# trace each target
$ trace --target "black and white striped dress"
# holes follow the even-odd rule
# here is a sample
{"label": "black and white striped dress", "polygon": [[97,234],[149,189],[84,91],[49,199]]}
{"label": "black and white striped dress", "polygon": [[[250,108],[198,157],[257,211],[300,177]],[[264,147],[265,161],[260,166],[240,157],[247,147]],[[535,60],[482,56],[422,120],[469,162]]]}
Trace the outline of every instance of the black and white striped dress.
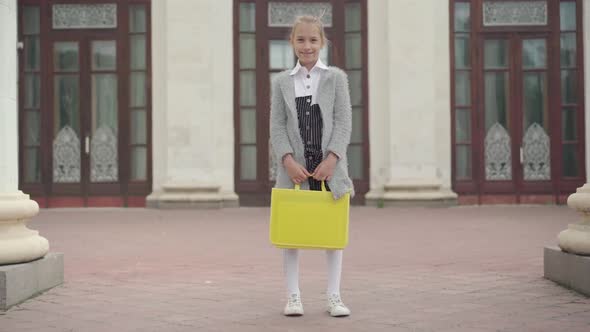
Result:
{"label": "black and white striped dress", "polygon": [[[306,168],[309,173],[313,173],[317,167],[323,160],[322,147],[322,135],[323,121],[319,104],[312,104],[312,95],[307,96],[296,97],[296,106],[298,118],[300,134],[304,145],[304,154],[306,161]],[[321,191],[321,183],[322,182],[309,177],[309,182],[310,190]],[[330,190],[326,183],[326,190]]]}

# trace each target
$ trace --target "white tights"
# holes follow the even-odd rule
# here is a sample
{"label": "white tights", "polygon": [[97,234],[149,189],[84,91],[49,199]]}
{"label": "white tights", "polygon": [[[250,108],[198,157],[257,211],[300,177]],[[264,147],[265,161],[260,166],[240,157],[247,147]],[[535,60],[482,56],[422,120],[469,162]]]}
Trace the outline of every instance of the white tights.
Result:
{"label": "white tights", "polygon": [[[300,294],[299,285],[299,249],[284,249],[284,271],[286,278],[288,295],[293,294]],[[326,256],[328,268],[328,281],[327,294],[339,294],[340,290],[340,284],[342,264],[342,250],[326,250]]]}

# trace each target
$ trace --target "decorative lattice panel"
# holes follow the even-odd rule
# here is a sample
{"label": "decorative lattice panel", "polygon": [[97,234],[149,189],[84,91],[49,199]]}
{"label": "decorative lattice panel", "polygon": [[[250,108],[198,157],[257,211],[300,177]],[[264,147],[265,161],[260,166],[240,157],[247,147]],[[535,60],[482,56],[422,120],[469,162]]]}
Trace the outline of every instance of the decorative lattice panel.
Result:
{"label": "decorative lattice panel", "polygon": [[277,2],[271,1],[268,5],[268,27],[290,27],[293,23],[296,17],[302,15],[309,15],[321,17],[321,20],[325,27],[332,27],[332,7],[330,3],[315,2],[311,3],[301,2]]}
{"label": "decorative lattice panel", "polygon": [[67,183],[80,182],[80,170],[81,166],[80,159],[80,140],[75,131],[70,126],[64,126],[58,133],[53,143],[53,181],[57,183]]}
{"label": "decorative lattice panel", "polygon": [[117,27],[117,4],[56,4],[52,6],[53,28],[56,29],[111,29]]}
{"label": "decorative lattice panel", "polygon": [[486,180],[511,180],[512,176],[511,171],[511,155],[510,136],[504,127],[500,123],[496,123],[491,126],[486,135],[485,140],[485,172]]}
{"label": "decorative lattice panel", "polygon": [[96,130],[91,141],[91,182],[116,182],[118,179],[117,134],[108,126],[102,126]]}
{"label": "decorative lattice panel", "polygon": [[550,139],[542,126],[534,122],[527,130],[523,138],[523,156],[524,178],[526,180],[550,180],[551,176],[550,161]]}
{"label": "decorative lattice panel", "polygon": [[548,21],[547,2],[543,1],[485,1],[483,4],[483,20],[484,26],[511,26],[534,25],[547,25]]}

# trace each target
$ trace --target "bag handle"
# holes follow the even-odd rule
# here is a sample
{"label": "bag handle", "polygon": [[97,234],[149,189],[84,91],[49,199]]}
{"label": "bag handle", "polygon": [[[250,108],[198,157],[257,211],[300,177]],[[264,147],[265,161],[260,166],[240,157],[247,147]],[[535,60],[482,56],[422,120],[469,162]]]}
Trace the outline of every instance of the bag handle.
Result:
{"label": "bag handle", "polygon": [[[327,191],[326,186],[326,185],[325,181],[321,181],[321,190],[322,192],[326,192]],[[294,187],[295,190],[300,190],[300,184],[295,184]]]}

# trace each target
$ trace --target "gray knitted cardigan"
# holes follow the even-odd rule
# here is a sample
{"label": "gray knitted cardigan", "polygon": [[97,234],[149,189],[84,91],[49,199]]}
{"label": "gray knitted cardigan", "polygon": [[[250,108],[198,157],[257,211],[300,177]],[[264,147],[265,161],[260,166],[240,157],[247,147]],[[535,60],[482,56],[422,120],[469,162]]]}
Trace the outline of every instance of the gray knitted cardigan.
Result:
{"label": "gray knitted cardigan", "polygon": [[[354,189],[352,181],[348,176],[347,149],[351,137],[352,117],[347,74],[337,67],[330,67],[321,74],[316,98],[321,110],[323,121],[322,144],[322,152],[325,157],[330,150],[341,157],[338,161],[331,179],[328,184],[333,194],[334,199],[338,199],[348,192],[354,195]],[[285,154],[292,153],[295,160],[305,166],[304,147],[300,134],[295,99],[294,78],[288,74],[291,70],[281,72],[272,80],[271,95],[270,134],[272,149],[277,164],[276,188],[293,188],[293,184],[282,164],[282,159]],[[308,181],[301,184],[301,189],[309,189]]]}

